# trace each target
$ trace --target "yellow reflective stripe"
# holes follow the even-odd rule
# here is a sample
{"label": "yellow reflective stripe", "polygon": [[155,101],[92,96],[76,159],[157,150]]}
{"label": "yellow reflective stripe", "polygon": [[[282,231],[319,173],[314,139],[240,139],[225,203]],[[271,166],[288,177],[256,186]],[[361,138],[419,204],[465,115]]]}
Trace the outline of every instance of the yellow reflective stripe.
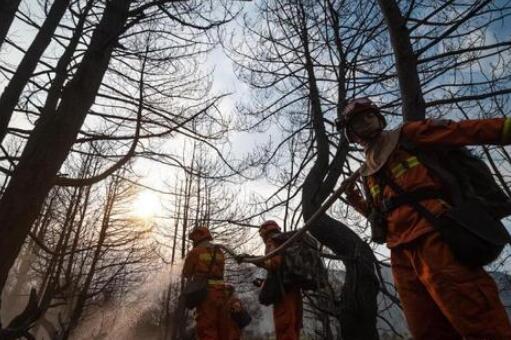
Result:
{"label": "yellow reflective stripe", "polygon": [[407,163],[410,168],[416,166],[420,164],[420,163],[417,157],[413,156],[415,157],[411,157],[406,160]]}
{"label": "yellow reflective stripe", "polygon": [[399,177],[410,168],[414,167],[420,164],[420,163],[417,157],[413,156],[412,156],[400,163],[393,167],[391,170],[395,178]]}
{"label": "yellow reflective stripe", "polygon": [[372,196],[375,197],[380,193],[380,187],[377,185],[375,185],[371,187],[370,190]]}
{"label": "yellow reflective stripe", "polygon": [[502,133],[502,142],[503,144],[508,143],[511,141],[511,117],[510,119],[509,117],[505,119],[503,128]]}
{"label": "yellow reflective stripe", "polygon": [[209,281],[208,279],[208,284],[211,285],[219,285],[224,284],[224,280],[216,280],[210,279]]}
{"label": "yellow reflective stripe", "polygon": [[210,262],[211,261],[213,256],[212,255],[211,253],[202,253],[200,254],[199,255],[199,260],[202,261],[206,262],[206,261]]}
{"label": "yellow reflective stripe", "polygon": [[443,206],[448,208],[452,208],[452,206],[448,203],[445,201],[441,199],[437,199]]}
{"label": "yellow reflective stripe", "polygon": [[402,164],[398,164],[398,165],[392,168],[392,172],[394,176],[394,177],[398,177],[402,175],[405,171],[405,169]]}

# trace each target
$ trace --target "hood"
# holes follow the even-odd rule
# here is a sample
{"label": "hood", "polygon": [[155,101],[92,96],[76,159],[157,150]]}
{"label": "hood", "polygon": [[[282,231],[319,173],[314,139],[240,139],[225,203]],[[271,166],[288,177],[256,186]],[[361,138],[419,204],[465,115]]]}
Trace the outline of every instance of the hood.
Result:
{"label": "hood", "polygon": [[210,240],[203,240],[201,241],[193,247],[203,247],[207,248],[212,247],[212,244]]}
{"label": "hood", "polygon": [[366,161],[362,166],[360,172],[362,176],[367,176],[372,175],[382,168],[387,161],[389,157],[395,149],[399,141],[402,125],[397,128],[392,130],[384,130],[366,149]]}

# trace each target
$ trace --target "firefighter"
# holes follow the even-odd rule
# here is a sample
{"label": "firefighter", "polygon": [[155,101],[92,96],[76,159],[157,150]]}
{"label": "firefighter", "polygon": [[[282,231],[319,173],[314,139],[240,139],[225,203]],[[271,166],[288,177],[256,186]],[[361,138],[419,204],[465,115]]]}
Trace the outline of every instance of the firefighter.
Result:
{"label": "firefighter", "polygon": [[[302,325],[303,309],[301,291],[298,287],[284,287],[284,291],[280,300],[273,305],[273,317],[275,328],[276,340],[298,340]],[[265,253],[268,253],[279,246],[279,242],[275,238],[281,231],[279,226],[274,220],[267,220],[260,226],[259,233],[266,246]],[[269,271],[275,272],[281,267],[283,259],[281,255],[277,255],[259,264],[262,267]]]}
{"label": "firefighter", "polygon": [[[511,339],[511,326],[498,294],[496,284],[482,267],[469,267],[456,260],[451,250],[431,224],[411,204],[403,204],[384,215],[386,230],[374,230],[390,248],[392,269],[395,284],[401,300],[408,325],[414,339]],[[394,130],[384,130],[386,122],[378,107],[367,98],[354,99],[347,104],[339,125],[343,130],[348,140],[362,145],[367,159],[360,171],[368,190],[365,199],[354,185],[347,192],[347,201],[365,216],[369,215],[367,195],[376,204],[398,195],[388,186],[382,183],[378,176],[383,171],[407,193],[423,187],[439,193],[447,191],[435,176],[413,155],[399,145],[400,138],[406,138],[418,146],[457,147],[468,145],[495,144],[505,145],[511,143],[511,118],[472,120],[457,122],[442,120],[426,120],[409,122]],[[438,217],[448,209],[448,203],[440,198],[431,197],[420,201],[421,205]]]}
{"label": "firefighter", "polygon": [[193,229],[189,235],[189,239],[193,242],[193,248],[186,256],[182,274],[184,278],[189,279],[196,277],[207,277],[208,281],[208,294],[204,301],[197,306],[196,311],[196,329],[198,340],[223,340],[228,339],[230,320],[227,312],[225,306],[227,299],[226,289],[224,283],[224,271],[225,259],[223,251],[218,247],[211,244],[212,238],[209,228],[200,226]]}

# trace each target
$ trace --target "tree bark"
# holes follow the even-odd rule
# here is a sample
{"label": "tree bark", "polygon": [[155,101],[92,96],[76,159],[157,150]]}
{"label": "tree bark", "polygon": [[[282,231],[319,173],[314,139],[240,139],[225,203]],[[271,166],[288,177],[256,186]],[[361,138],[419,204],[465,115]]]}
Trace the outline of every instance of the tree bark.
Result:
{"label": "tree bark", "polygon": [[392,47],[394,52],[396,68],[399,82],[402,104],[402,113],[404,121],[413,121],[425,119],[425,103],[422,92],[421,85],[417,70],[417,56],[414,52],[411,42],[409,32],[406,26],[406,22],[395,0],[378,0],[379,4],[389,31]]}
{"label": "tree bark", "polygon": [[50,85],[44,106],[42,110],[41,115],[54,113],[67,76],[68,78],[67,70],[72,60],[79,42],[83,34],[84,28],[88,14],[92,7],[94,0],[88,0],[83,10],[77,23],[72,36],[68,43],[55,68],[55,75]]}
{"label": "tree bark", "polygon": [[41,118],[35,127],[25,147],[11,180],[0,202],[0,278],[0,290],[4,287],[8,273],[13,264],[28,233],[31,225],[37,216],[44,200],[52,186],[57,173],[68,154],[76,138],[88,112],[94,101],[109,63],[113,49],[123,28],[127,21],[130,1],[120,0],[113,0],[107,2],[103,16],[91,39],[90,45],[74,77],[64,89],[61,102],[55,114]]}
{"label": "tree bark", "polygon": [[[378,339],[378,334],[376,328],[377,306],[377,297],[379,286],[374,267],[375,258],[369,246],[354,232],[346,225],[324,214],[317,222],[311,230],[312,235],[320,242],[332,250],[337,255],[342,258],[346,269],[346,275],[344,284],[341,294],[341,301],[340,314],[342,339],[351,340],[361,340]],[[302,204],[304,219],[309,219],[320,206],[320,202],[314,199],[314,195],[321,183],[321,174],[327,170],[319,167],[316,163],[304,182],[302,198]]]}
{"label": "tree bark", "polygon": [[[375,259],[371,249],[360,237],[347,226],[325,214],[321,216],[311,230],[313,236],[343,259],[346,269],[346,276],[341,295],[342,304],[340,312],[342,339],[351,340],[364,340],[379,339],[376,327],[378,283],[374,265]],[[348,152],[348,146],[346,141],[342,140],[330,165],[329,162],[329,144],[326,132],[320,98],[311,55],[308,48],[308,38],[304,20],[303,19],[302,36],[304,50],[305,64],[308,80],[314,138],[317,154],[315,161],[303,184],[302,203],[302,208],[304,220],[308,220],[321,205],[331,191],[333,185],[339,177]],[[302,15],[305,16],[305,12],[302,7]]]}
{"label": "tree bark", "polygon": [[[7,306],[15,306],[19,301],[19,297],[27,286],[28,281],[27,279],[29,271],[35,259],[39,256],[40,248],[36,245],[34,240],[31,238],[25,247],[25,253],[21,255],[17,260],[20,263],[16,266],[19,268],[15,274],[16,282],[12,290],[7,294],[5,302]],[[34,236],[40,240],[44,239],[52,214],[53,205],[55,201],[55,195],[49,201],[42,214],[39,217],[33,230]]]}

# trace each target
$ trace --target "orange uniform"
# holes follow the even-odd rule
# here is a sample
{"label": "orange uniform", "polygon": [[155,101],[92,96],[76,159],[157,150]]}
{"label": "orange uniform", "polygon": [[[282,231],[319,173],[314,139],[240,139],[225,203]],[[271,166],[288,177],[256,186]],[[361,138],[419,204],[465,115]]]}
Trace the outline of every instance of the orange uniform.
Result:
{"label": "orange uniform", "polygon": [[[394,280],[401,299],[408,324],[414,339],[511,339],[511,326],[498,295],[497,287],[491,277],[481,268],[468,268],[454,259],[452,253],[431,224],[418,213],[412,206],[405,204],[389,212],[387,216],[387,244],[391,251],[391,258]],[[491,144],[511,144],[511,117],[502,119],[468,120],[460,122],[428,120],[405,123],[400,134],[420,147],[434,146],[439,147]],[[442,185],[426,167],[413,155],[398,145],[390,155],[382,169],[407,193],[422,188],[429,188],[443,191]],[[367,181],[370,193],[378,204],[377,197],[390,198],[398,195],[387,185],[383,188],[378,187],[378,181],[374,175],[369,175]],[[421,201],[422,205],[435,215],[439,215],[447,209],[447,204],[440,199],[428,199]],[[367,212],[367,203],[360,198],[350,197],[358,211]]]}
{"label": "orange uniform", "polygon": [[[228,299],[226,304],[227,312],[229,316],[231,315],[231,313],[239,311],[243,309],[243,307],[240,299],[233,293],[228,292]],[[241,330],[234,320],[230,317],[228,331],[228,335],[226,340],[241,340]]]}
{"label": "orange uniform", "polygon": [[[300,331],[302,327],[303,313],[303,303],[300,289],[295,287],[286,287],[286,290],[280,301],[273,306],[273,317],[275,326],[276,338],[278,340],[295,340],[299,339]],[[277,255],[265,261],[264,266],[267,269],[271,271],[275,271],[279,269],[282,264],[282,255]],[[267,240],[266,249],[267,254],[279,245],[271,238]]]}
{"label": "orange uniform", "polygon": [[[183,271],[183,277],[188,278],[196,276],[208,276],[208,296],[196,309],[197,337],[201,340],[224,340],[228,339],[230,323],[230,318],[225,307],[227,300],[227,296],[223,279],[225,259],[224,254],[221,249],[217,248],[216,255],[214,256],[214,248],[207,240],[196,245],[186,256]],[[214,261],[210,268],[210,264],[214,257]]]}

